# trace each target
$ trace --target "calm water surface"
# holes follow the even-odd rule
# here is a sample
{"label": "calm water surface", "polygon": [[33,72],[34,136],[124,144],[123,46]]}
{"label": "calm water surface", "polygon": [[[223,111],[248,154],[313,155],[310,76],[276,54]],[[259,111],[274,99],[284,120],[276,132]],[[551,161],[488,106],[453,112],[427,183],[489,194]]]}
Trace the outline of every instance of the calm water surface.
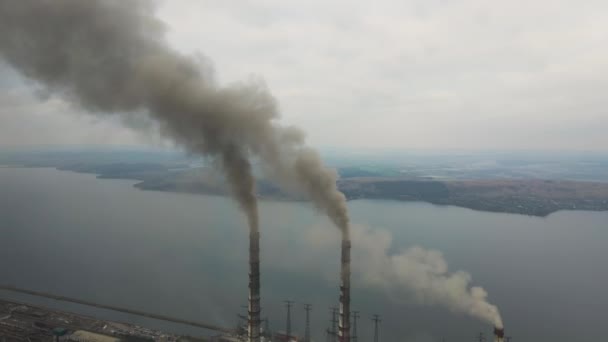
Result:
{"label": "calm water surface", "polygon": [[[133,181],[98,180],[94,176],[46,169],[0,168],[0,282],[94,301],[234,327],[247,299],[247,235],[244,218],[231,200],[220,197],[141,191],[132,187]],[[558,212],[546,218],[479,212],[466,209],[417,203],[361,200],[349,203],[354,222],[393,234],[392,252],[414,245],[442,250],[451,270],[466,270],[472,274],[475,285],[482,285],[502,311],[507,331],[517,341],[601,341],[605,336],[604,318],[608,308],[608,212]],[[303,303],[313,304],[313,328],[315,341],[324,341],[323,331],[328,326],[329,308],[337,303],[337,262],[340,255],[319,251],[307,236],[312,227],[324,227],[328,223],[307,204],[266,202],[261,205],[262,237],[262,288],[264,316],[269,316],[271,329],[284,330],[284,299],[297,301],[293,312],[294,330],[303,332]],[[490,334],[491,328],[470,318],[438,308],[429,308],[391,298],[378,289],[359,287],[355,282],[353,290],[353,307],[361,311],[360,340],[371,340],[371,314],[382,314],[381,340],[388,341],[471,341],[479,331]],[[208,334],[202,330],[74,305],[59,304],[46,300],[0,292],[0,297],[18,299],[190,334]]]}

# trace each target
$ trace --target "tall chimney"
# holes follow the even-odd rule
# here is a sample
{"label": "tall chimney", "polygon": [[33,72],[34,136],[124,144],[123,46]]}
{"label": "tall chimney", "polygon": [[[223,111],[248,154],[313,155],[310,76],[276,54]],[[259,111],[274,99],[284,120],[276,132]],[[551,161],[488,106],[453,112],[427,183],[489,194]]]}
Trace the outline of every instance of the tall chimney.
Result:
{"label": "tall chimney", "polygon": [[497,342],[504,342],[504,328],[499,328],[495,327],[494,330],[494,341]]}
{"label": "tall chimney", "polygon": [[349,240],[343,238],[342,242],[341,257],[341,279],[340,292],[339,325],[338,338],[339,342],[350,342],[350,256],[351,244]]}
{"label": "tall chimney", "polygon": [[250,231],[249,261],[250,265],[249,280],[249,292],[248,315],[248,342],[260,342],[260,273],[259,250],[259,244],[260,236],[258,231]]}

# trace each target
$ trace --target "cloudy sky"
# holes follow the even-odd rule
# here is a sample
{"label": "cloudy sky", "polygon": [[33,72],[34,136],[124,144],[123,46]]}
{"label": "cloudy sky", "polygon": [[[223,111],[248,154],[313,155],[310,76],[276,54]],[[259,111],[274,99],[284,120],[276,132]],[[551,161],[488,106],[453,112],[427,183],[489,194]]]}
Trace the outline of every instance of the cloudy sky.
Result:
{"label": "cloudy sky", "polygon": [[[415,149],[495,149],[608,150],[608,0],[566,1],[562,0],[508,1],[467,0],[366,1],[202,0],[168,0],[160,2],[157,15],[167,23],[167,38],[171,45],[186,54],[203,54],[214,62],[219,80],[225,84],[253,77],[263,77],[279,102],[284,122],[301,126],[308,132],[311,143],[321,147]],[[41,93],[35,84],[23,81],[5,65],[0,65],[0,146],[98,144],[136,145],[161,143],[153,137],[142,137],[120,126],[118,122],[87,116],[58,97]]]}

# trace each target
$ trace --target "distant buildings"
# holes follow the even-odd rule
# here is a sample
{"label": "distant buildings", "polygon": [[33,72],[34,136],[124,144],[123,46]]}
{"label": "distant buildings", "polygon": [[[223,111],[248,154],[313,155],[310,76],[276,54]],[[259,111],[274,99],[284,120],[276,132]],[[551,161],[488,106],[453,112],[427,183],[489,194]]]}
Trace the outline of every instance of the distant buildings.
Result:
{"label": "distant buildings", "polygon": [[82,330],[79,330],[74,332],[68,336],[68,341],[79,342],[120,342],[120,339],[113,337],[105,335],[95,333]]}

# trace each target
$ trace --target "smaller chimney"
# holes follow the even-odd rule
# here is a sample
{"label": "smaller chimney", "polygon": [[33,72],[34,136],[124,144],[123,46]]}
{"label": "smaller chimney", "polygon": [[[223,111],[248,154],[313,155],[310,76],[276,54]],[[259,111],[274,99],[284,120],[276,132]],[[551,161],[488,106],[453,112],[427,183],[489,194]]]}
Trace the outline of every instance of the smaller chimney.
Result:
{"label": "smaller chimney", "polygon": [[494,330],[494,341],[497,342],[504,342],[504,328],[499,328],[495,327]]}

